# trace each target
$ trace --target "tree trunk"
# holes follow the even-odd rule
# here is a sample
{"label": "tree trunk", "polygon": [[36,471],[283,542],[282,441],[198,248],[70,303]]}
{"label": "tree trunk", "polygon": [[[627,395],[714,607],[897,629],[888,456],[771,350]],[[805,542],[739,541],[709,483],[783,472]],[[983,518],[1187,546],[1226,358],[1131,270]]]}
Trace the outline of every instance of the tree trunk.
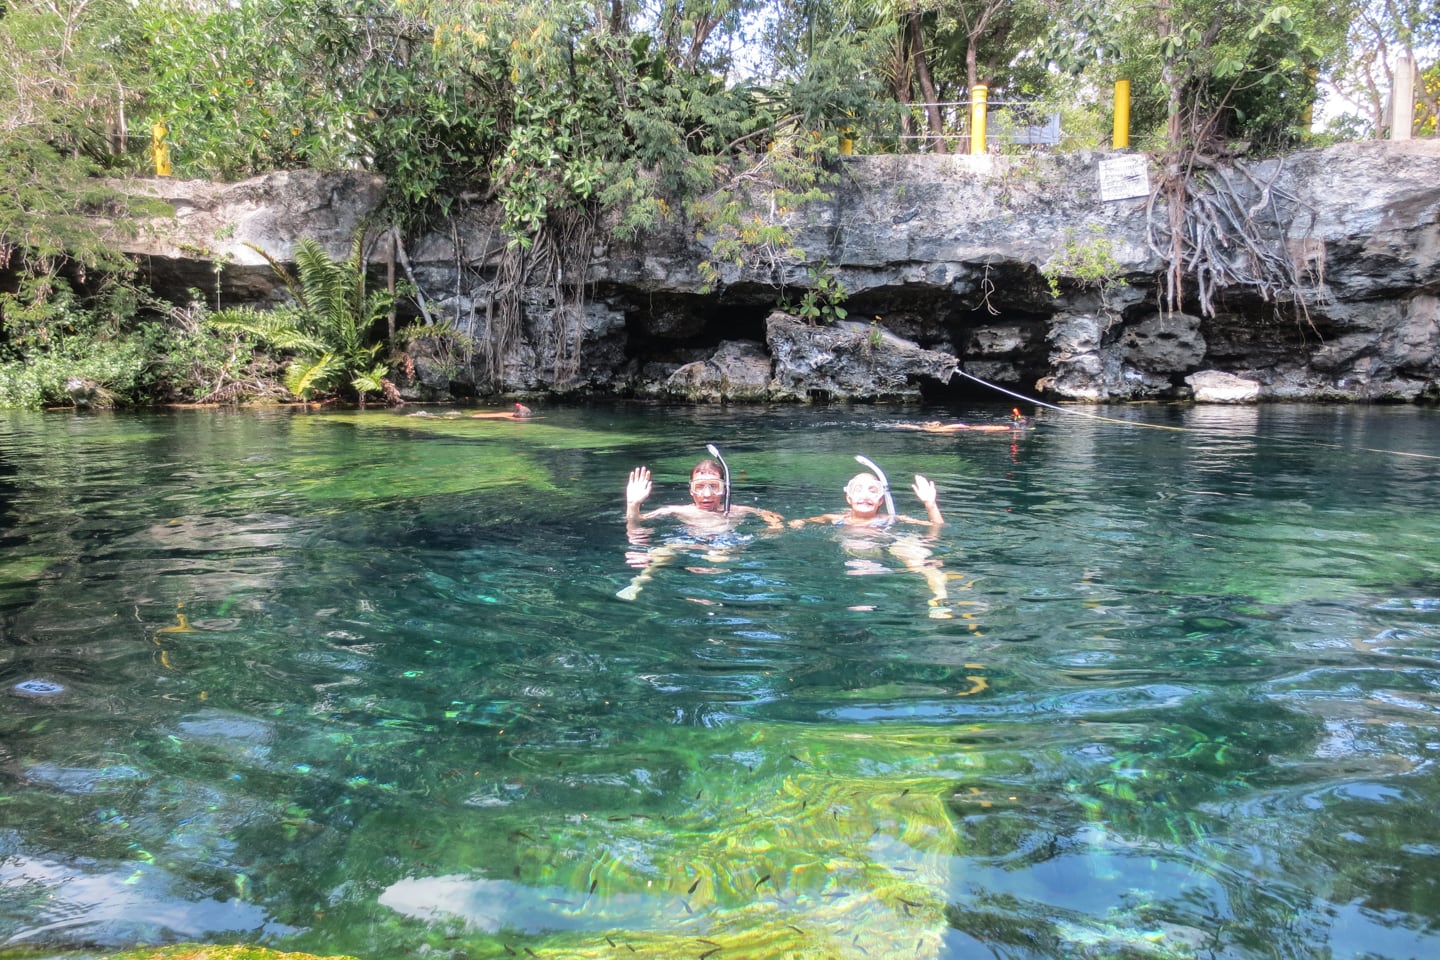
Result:
{"label": "tree trunk", "polygon": [[944,123],[925,53],[923,31],[919,15],[913,13],[909,15],[907,23],[910,57],[915,66],[915,71],[925,102],[928,129],[936,152],[944,154],[949,152],[944,137]]}

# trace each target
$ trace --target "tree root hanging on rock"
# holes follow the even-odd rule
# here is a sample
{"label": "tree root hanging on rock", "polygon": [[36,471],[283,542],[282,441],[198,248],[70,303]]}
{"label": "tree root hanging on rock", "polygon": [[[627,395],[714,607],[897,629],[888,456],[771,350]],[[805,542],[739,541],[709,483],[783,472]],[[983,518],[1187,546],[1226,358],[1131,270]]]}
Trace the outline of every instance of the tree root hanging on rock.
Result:
{"label": "tree root hanging on rock", "polygon": [[[1242,287],[1256,291],[1267,302],[1292,305],[1298,316],[1309,322],[1308,303],[1325,301],[1323,249],[1309,234],[1316,217],[1312,210],[1305,235],[1292,243],[1293,224],[1307,211],[1296,196],[1279,185],[1284,171],[1283,161],[1275,161],[1273,174],[1263,179],[1252,169],[1240,163],[1222,165],[1193,158],[1187,165],[1171,164],[1159,187],[1151,193],[1147,216],[1147,239],[1151,250],[1165,265],[1165,304],[1171,310],[1179,310],[1185,298],[1185,280],[1190,277],[1196,285],[1195,297],[1203,316],[1215,316],[1217,294],[1227,288]],[[1163,220],[1157,215],[1156,206],[1163,196],[1166,208]]]}

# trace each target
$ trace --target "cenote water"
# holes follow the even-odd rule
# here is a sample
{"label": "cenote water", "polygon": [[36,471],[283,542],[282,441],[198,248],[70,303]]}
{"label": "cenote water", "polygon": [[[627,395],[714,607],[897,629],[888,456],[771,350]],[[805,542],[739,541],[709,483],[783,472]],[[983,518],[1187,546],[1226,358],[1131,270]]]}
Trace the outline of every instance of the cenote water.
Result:
{"label": "cenote water", "polygon": [[[1440,412],[1407,407],[1082,408],[1135,426],[1049,410],[1025,433],[936,435],[890,429],[916,417],[1000,421],[1007,409],[575,407],[524,423],[374,411],[0,415],[0,934],[4,952],[97,955],[140,944],[239,943],[361,957],[1232,958],[1435,957],[1440,941]],[[656,473],[650,507],[685,501],[688,471],[710,442],[721,448],[734,478],[734,500],[801,517],[844,508],[841,489],[865,454],[889,473],[901,512],[924,516],[908,486],[917,471],[935,480],[948,524],[927,544],[925,528],[855,537],[828,525],[771,533],[755,520],[706,543],[665,522],[633,544],[622,520],[626,475],[640,463]],[[652,574],[632,601],[616,599],[649,555]],[[934,605],[924,573],[939,570],[949,597]]]}

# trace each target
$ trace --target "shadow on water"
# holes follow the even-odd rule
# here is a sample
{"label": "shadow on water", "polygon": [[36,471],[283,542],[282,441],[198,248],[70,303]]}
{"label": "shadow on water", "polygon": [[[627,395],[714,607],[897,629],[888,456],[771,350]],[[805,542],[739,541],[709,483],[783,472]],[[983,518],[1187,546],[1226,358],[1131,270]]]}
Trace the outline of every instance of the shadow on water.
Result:
{"label": "shadow on water", "polygon": [[[1440,707],[1440,476],[1440,435],[1433,411],[1394,408],[1112,408],[1097,412],[1167,431],[1045,410],[1028,431],[940,435],[893,429],[905,412],[871,408],[701,410],[619,406],[551,410],[527,423],[371,411],[300,416],[229,411],[134,415],[0,417],[0,940],[6,949],[92,953],[194,940],[381,956],[1207,957],[1422,956],[1438,946],[1435,743]],[[662,524],[634,543],[622,523],[625,475],[641,462],[655,471],[654,505],[677,502],[707,442],[724,450],[737,502],[802,517],[839,509],[859,452],[885,467],[901,512],[921,513],[908,484],[916,472],[935,480],[948,523],[929,541],[811,527],[711,540]],[[945,411],[968,422],[1000,421],[1009,407]],[[651,575],[630,602],[616,598],[646,561]]]}

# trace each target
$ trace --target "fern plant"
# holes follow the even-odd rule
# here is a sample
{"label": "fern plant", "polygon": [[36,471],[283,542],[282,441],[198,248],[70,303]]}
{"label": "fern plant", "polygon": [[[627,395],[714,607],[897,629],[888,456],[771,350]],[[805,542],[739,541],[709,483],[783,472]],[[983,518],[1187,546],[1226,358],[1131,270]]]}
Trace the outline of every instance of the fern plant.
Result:
{"label": "fern plant", "polygon": [[294,275],[259,246],[250,245],[270,264],[293,298],[292,303],[270,311],[239,308],[217,312],[209,320],[215,328],[248,334],[270,348],[295,354],[285,372],[285,387],[303,401],[332,394],[351,395],[363,403],[367,394],[382,392],[389,365],[378,357],[383,344],[370,341],[370,332],[388,313],[395,299],[387,290],[367,290],[363,237],[357,236],[345,261],[332,258],[319,243],[307,237],[296,242]]}

